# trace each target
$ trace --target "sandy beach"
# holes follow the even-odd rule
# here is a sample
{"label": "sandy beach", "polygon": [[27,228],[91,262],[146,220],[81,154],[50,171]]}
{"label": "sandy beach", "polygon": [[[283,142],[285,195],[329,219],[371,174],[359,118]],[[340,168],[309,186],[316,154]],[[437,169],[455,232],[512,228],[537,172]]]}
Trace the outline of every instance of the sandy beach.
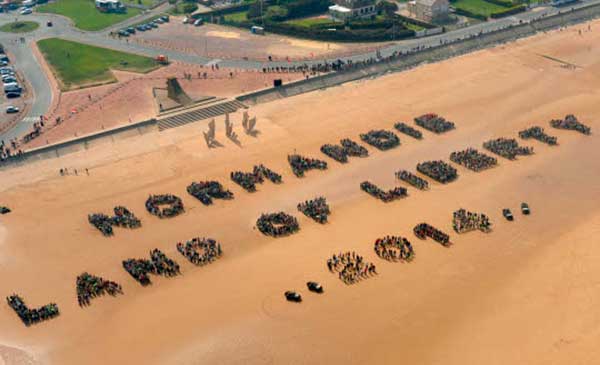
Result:
{"label": "sandy beach", "polygon": [[[94,147],[87,151],[0,172],[0,202],[14,211],[0,217],[0,260],[1,292],[5,297],[17,291],[33,307],[56,301],[60,308],[60,317],[27,328],[7,304],[0,305],[0,353],[5,363],[70,364],[398,364],[591,364],[600,362],[599,290],[600,178],[599,149],[600,21],[556,31],[400,73],[258,105],[248,111],[257,117],[260,134],[253,138],[241,132],[241,114],[231,115],[242,146],[225,139],[222,118],[217,121],[217,138],[223,147],[208,149],[201,136],[207,124],[199,123]],[[385,204],[360,191],[359,183],[367,179],[387,189],[406,185],[395,180],[394,172],[402,168],[414,171],[417,162],[447,158],[452,151],[481,146],[483,141],[499,137],[517,138],[521,144],[533,147],[536,154],[511,161],[501,158],[497,167],[477,174],[458,165],[459,179],[444,186],[430,180],[429,192],[409,188],[408,198]],[[359,141],[359,134],[374,129],[392,130],[398,120],[413,125],[412,118],[428,112],[435,112],[456,123],[456,130],[439,135],[425,131],[420,141],[398,133],[402,145],[385,153],[367,145],[371,156],[340,164],[320,153],[319,146],[348,138]],[[151,286],[141,287],[120,265],[126,258],[146,258],[152,248],[158,248],[181,265],[182,275],[171,278],[152,276]],[[378,275],[349,287],[327,270],[326,259],[341,251],[355,251],[377,265]],[[121,283],[125,295],[94,299],[88,308],[78,307],[74,279],[84,271]],[[195,267],[176,251],[175,243],[197,237],[211,237],[223,244],[224,256],[208,266]],[[115,235],[108,239],[86,221],[88,213],[108,213],[116,205],[125,205],[143,221],[140,229],[115,228]],[[301,229],[297,234],[274,240],[253,228],[260,213],[281,210],[298,217]],[[375,238],[394,234],[410,238],[417,256],[412,263],[390,263],[378,258],[373,249]],[[259,162],[283,175],[283,185],[261,184],[256,193],[247,193],[228,178],[232,170],[250,171]],[[452,231],[452,212],[460,208],[488,214],[494,224],[492,233],[475,232],[459,235]],[[170,219],[160,219],[147,213],[143,205],[149,194],[173,193],[183,199],[186,213]],[[235,199],[205,206],[186,192],[188,183],[216,179],[235,194]],[[329,224],[321,225],[298,213],[296,203],[322,195],[326,197],[332,210]],[[309,171],[303,179],[293,176],[285,156],[294,152],[328,161],[327,171]],[[452,247],[416,238],[411,229],[423,220],[451,234]],[[550,128],[549,121],[572,113],[592,128],[592,136]],[[558,147],[518,138],[518,131],[534,125],[543,126],[548,134],[558,137]],[[304,295],[302,304],[286,302],[282,292],[295,289]],[[307,291],[305,282],[318,280],[326,290],[321,296]],[[513,223],[502,219],[502,208],[510,208],[516,216]],[[523,200],[530,205],[533,214],[524,217],[518,209]],[[20,348],[25,354],[4,356],[3,348]],[[78,175],[59,176],[59,168],[78,169]],[[543,55],[578,65],[569,69]]]}

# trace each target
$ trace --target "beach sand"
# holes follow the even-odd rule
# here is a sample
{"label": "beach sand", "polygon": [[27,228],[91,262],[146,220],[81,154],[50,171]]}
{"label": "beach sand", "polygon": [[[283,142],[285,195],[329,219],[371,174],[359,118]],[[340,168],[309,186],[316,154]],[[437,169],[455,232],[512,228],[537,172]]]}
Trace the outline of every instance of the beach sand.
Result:
{"label": "beach sand", "polygon": [[[224,138],[222,120],[218,120],[217,137],[224,147],[209,150],[202,141],[203,123],[97,146],[87,151],[0,172],[0,203],[14,210],[0,219],[7,230],[6,241],[0,245],[2,294],[20,293],[32,307],[55,301],[62,311],[59,318],[27,328],[7,305],[0,305],[0,343],[17,345],[40,363],[65,364],[398,364],[591,364],[600,362],[599,289],[600,180],[599,148],[600,22],[593,22],[591,33],[584,24],[407,71],[260,105],[249,111],[258,118],[259,136],[254,138],[241,133],[239,114],[231,116],[241,140],[241,148]],[[516,137],[519,130],[538,124],[559,139],[559,147],[519,140],[521,144],[534,147],[536,154],[513,161],[500,158],[498,167],[477,174],[459,166],[459,180],[446,185],[434,183],[425,193],[411,188],[407,199],[385,204],[360,191],[359,183],[367,179],[387,189],[397,185],[393,173],[430,159],[448,159],[449,154],[495,137]],[[439,136],[425,131],[422,142],[400,134],[402,146],[383,153],[369,146],[370,156],[341,165],[319,153],[319,146],[347,137],[359,142],[359,134],[374,128],[391,130],[396,121],[412,122],[413,117],[433,111],[456,123],[457,129]],[[180,263],[183,275],[174,278],[152,277],[152,286],[142,287],[121,268],[122,259],[146,257],[156,247]],[[324,264],[332,254],[352,249],[377,265],[378,275],[353,286],[345,286]],[[75,291],[75,277],[85,271],[122,283],[125,295],[95,299],[89,308],[78,308]],[[125,205],[141,218],[143,226],[138,230],[115,229],[115,237],[105,238],[86,221],[90,212],[109,212],[115,205]],[[224,256],[209,266],[195,267],[178,254],[175,243],[198,236],[213,237],[223,244]],[[267,238],[252,228],[260,213],[281,210],[297,216],[301,226],[300,233],[281,239]],[[415,247],[416,259],[409,264],[389,263],[378,258],[373,251],[374,239],[390,234],[408,237]],[[231,170],[249,170],[260,162],[283,175],[283,185],[263,184],[252,195],[228,180]],[[460,235],[451,232],[451,213],[461,207],[490,215],[494,228],[490,234],[476,232]],[[204,206],[185,192],[188,183],[203,180],[218,180],[235,193],[235,199]],[[159,219],[145,212],[144,203],[149,194],[172,193],[182,197],[187,212],[172,219]],[[295,211],[297,202],[324,195],[332,208],[329,224],[319,225]],[[303,180],[292,176],[285,155],[294,152],[328,161],[328,171],[309,171]],[[449,248],[413,237],[412,227],[423,220],[451,234],[453,245]],[[591,136],[551,129],[547,121],[573,113],[594,130]],[[303,304],[286,303],[282,294],[285,290],[297,290],[303,294]],[[308,280],[320,281],[326,292],[320,296],[304,289]],[[539,54],[575,63],[579,68],[567,69]],[[515,222],[504,221],[500,211],[508,206],[515,215]],[[518,209],[522,200],[529,203],[533,214],[524,217]],[[78,176],[59,176],[58,169],[78,169]]]}

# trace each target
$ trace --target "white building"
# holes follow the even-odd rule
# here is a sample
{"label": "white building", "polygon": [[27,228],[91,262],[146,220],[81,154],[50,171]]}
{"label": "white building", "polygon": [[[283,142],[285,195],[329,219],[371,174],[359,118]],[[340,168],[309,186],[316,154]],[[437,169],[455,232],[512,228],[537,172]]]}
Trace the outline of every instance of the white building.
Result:
{"label": "white building", "polygon": [[124,12],[127,10],[126,9],[119,0],[95,0],[95,5],[97,9],[103,12]]}
{"label": "white building", "polygon": [[351,19],[367,18],[376,15],[377,11],[375,5],[375,0],[334,0],[335,4],[329,7],[329,15],[333,20],[344,21]]}

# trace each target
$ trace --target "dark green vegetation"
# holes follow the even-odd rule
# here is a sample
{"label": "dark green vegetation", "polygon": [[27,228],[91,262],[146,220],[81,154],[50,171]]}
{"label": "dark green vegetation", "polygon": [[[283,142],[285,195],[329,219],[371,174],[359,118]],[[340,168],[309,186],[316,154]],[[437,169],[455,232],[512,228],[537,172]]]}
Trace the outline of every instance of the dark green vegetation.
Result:
{"label": "dark green vegetation", "polygon": [[61,89],[67,90],[79,87],[116,81],[110,69],[137,72],[148,72],[160,67],[154,59],[141,56],[88,45],[56,38],[50,38],[38,42],[38,46],[47,61],[52,68],[61,85]]}
{"label": "dark green vegetation", "polygon": [[328,7],[333,4],[328,0],[274,0],[267,4],[258,2],[241,4],[237,6],[208,13],[194,15],[205,20],[247,29],[255,25],[262,26],[269,32],[284,34],[296,37],[326,41],[357,42],[383,41],[403,39],[413,37],[416,30],[433,26],[413,21],[395,14],[397,4],[384,1],[377,5],[378,15],[370,18],[351,20],[344,22],[331,20],[327,16]]}
{"label": "dark green vegetation", "polygon": [[15,22],[9,23],[0,27],[0,31],[4,32],[19,33],[23,33],[30,32],[38,28],[39,24],[37,22],[27,21],[19,21]]}
{"label": "dark green vegetation", "polygon": [[128,8],[126,13],[102,13],[95,8],[94,0],[59,0],[58,1],[37,7],[37,11],[62,15],[72,19],[76,27],[83,30],[94,31],[103,29],[107,27],[125,20],[141,13],[141,10],[133,8]]}

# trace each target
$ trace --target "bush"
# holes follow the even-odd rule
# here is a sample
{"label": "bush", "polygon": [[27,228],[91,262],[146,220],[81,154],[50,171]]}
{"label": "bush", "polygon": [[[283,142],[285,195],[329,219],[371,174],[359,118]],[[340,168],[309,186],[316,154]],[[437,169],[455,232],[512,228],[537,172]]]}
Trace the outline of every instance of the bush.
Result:
{"label": "bush", "polygon": [[297,18],[325,12],[327,11],[330,5],[329,0],[301,0],[292,3],[288,3],[284,5],[287,9],[288,13],[288,19]]}
{"label": "bush", "polygon": [[248,9],[247,16],[248,19],[252,19],[260,17],[262,15],[261,12],[262,8],[260,3],[259,2],[255,2],[250,5]]}
{"label": "bush", "polygon": [[527,7],[526,5],[522,4],[504,10],[492,13],[490,16],[495,19],[504,17],[526,11]]}
{"label": "bush", "polygon": [[198,8],[197,4],[190,3],[186,3],[182,5],[182,12],[185,14],[190,14],[196,11]]}
{"label": "bush", "polygon": [[168,3],[172,5],[176,4],[177,2],[177,0],[168,0]]}
{"label": "bush", "polygon": [[377,10],[380,14],[383,14],[389,17],[393,17],[398,9],[398,7],[397,3],[383,0],[379,2],[376,6]]}

